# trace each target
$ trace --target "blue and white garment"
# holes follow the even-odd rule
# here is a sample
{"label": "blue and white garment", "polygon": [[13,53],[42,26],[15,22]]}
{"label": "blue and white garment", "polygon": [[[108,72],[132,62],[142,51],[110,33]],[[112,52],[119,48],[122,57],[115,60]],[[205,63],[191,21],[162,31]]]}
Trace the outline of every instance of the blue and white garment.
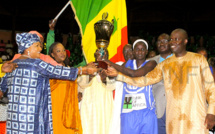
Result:
{"label": "blue and white garment", "polygon": [[66,79],[71,80],[75,80],[77,76],[78,70],[77,68],[69,68],[61,66],[53,66],[39,59],[26,59],[24,60],[18,59],[13,61],[18,64],[18,68],[15,69],[12,73],[8,73],[3,77],[1,82],[0,89],[4,92],[8,87],[8,92],[9,102],[8,106],[7,129],[7,134],[51,134],[53,133],[52,114],[51,93],[50,91],[49,78]]}
{"label": "blue and white garment", "polygon": [[16,42],[18,46],[18,53],[23,53],[25,49],[29,48],[32,44],[36,42],[40,42],[40,39],[38,35],[37,34],[25,33],[17,33],[16,36]]}
{"label": "blue and white garment", "polygon": [[[148,134],[156,134],[158,133],[157,128],[157,119],[155,111],[155,102],[152,91],[152,85],[150,85],[143,87],[138,87],[130,85],[124,82],[123,89],[122,112],[121,115],[121,134],[143,134],[141,133]],[[126,67],[135,70],[139,69],[137,67],[136,60],[128,60],[125,66]],[[139,68],[143,67],[148,61],[145,61]]]}

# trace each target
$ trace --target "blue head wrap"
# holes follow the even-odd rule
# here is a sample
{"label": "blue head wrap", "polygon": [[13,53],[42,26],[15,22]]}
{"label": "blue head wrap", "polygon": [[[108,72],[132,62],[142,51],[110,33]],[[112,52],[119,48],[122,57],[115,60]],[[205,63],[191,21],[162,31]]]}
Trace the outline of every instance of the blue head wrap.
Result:
{"label": "blue head wrap", "polygon": [[18,46],[18,53],[23,53],[25,49],[29,48],[32,44],[36,42],[40,42],[40,39],[38,35],[37,34],[25,33],[17,33],[16,36],[16,42]]}

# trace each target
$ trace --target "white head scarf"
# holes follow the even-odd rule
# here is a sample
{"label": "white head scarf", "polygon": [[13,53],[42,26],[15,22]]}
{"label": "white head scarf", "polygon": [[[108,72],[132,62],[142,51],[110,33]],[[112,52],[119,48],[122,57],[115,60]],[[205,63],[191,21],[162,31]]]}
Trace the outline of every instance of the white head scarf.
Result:
{"label": "white head scarf", "polygon": [[145,40],[141,39],[137,39],[133,44],[133,50],[135,46],[138,42],[142,42],[146,45],[147,51],[148,49],[148,44]]}

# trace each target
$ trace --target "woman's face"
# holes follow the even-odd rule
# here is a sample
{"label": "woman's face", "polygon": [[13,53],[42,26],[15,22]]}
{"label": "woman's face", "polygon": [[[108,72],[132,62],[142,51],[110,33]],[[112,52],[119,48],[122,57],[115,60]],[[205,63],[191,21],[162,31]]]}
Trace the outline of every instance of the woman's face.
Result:
{"label": "woman's face", "polygon": [[145,59],[146,56],[148,52],[146,45],[142,42],[140,42],[136,43],[136,44],[133,51],[134,55],[136,59],[137,60],[141,60]]}
{"label": "woman's face", "polygon": [[63,63],[66,58],[66,51],[64,47],[61,43],[59,43],[56,45],[55,46],[53,49],[52,54],[51,52],[52,58],[53,56],[55,60],[59,63]]}
{"label": "woman's face", "polygon": [[40,53],[42,50],[40,46],[40,42],[36,42],[34,43],[27,49],[25,50],[29,51],[29,56],[32,58],[40,58]]}

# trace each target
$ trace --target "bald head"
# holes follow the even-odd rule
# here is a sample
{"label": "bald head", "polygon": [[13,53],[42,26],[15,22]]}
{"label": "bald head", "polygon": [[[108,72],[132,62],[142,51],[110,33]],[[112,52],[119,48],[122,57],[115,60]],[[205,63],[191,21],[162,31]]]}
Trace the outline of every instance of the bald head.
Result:
{"label": "bald head", "polygon": [[188,39],[188,35],[186,31],[184,29],[178,28],[174,30],[170,33],[172,34],[173,33],[181,33],[181,35],[185,38],[183,39]]}
{"label": "bald head", "polygon": [[130,44],[126,44],[123,48],[123,54],[125,61],[129,61],[127,60],[132,59],[134,58],[133,55],[132,45]]}
{"label": "bald head", "polygon": [[124,45],[123,50],[124,52],[126,48],[131,48],[132,50],[132,45],[130,44],[125,44],[127,45]]}
{"label": "bald head", "polygon": [[170,42],[169,43],[171,47],[172,52],[177,56],[175,57],[180,57],[185,55],[186,53],[186,45],[188,42],[188,35],[186,31],[183,29],[179,28],[174,30],[171,32],[170,38]]}

